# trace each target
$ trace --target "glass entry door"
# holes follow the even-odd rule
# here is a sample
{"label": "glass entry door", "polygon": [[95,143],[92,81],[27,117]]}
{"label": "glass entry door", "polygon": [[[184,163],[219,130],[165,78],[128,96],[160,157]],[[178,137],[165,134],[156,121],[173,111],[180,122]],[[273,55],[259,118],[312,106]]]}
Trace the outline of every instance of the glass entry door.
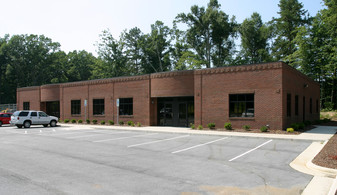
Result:
{"label": "glass entry door", "polygon": [[188,127],[190,123],[194,123],[194,98],[192,97],[176,97],[174,98],[158,98],[158,125],[165,126],[167,126]]}

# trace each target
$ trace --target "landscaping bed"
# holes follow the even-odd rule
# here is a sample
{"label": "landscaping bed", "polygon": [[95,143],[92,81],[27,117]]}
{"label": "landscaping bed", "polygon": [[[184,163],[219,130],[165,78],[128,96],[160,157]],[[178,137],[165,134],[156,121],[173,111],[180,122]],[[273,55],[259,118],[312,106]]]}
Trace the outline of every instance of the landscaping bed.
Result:
{"label": "landscaping bed", "polygon": [[[330,168],[337,169],[337,132],[328,142],[316,157],[313,159],[313,163],[320,166]],[[335,121],[334,121],[336,125],[337,122]]]}

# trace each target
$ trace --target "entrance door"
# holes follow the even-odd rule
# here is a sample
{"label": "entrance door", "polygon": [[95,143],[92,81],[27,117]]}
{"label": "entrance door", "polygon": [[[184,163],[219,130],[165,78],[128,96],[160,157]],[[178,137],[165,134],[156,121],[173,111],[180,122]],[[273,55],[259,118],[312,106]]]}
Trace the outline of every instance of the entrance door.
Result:
{"label": "entrance door", "polygon": [[59,118],[60,118],[60,105],[59,101],[54,101],[52,102],[46,102],[46,112],[48,115],[55,116]]}
{"label": "entrance door", "polygon": [[193,123],[194,121],[194,98],[192,97],[176,97],[174,98],[158,98],[158,124],[162,126],[169,126],[188,127],[189,123]]}

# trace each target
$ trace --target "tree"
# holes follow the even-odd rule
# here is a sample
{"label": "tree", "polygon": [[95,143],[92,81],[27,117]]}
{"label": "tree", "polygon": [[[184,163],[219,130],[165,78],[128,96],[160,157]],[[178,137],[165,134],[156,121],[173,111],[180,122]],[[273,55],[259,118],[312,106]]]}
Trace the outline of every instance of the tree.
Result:
{"label": "tree", "polygon": [[266,25],[262,22],[261,16],[257,13],[255,11],[250,18],[244,20],[239,29],[239,32],[241,36],[241,40],[242,54],[246,64],[247,63],[253,64],[255,63],[266,62],[270,60],[269,56],[268,45],[267,40],[268,42],[269,34],[268,29]]}
{"label": "tree", "polygon": [[127,32],[126,30],[122,33],[121,37],[121,41],[123,45],[124,50],[124,54],[127,58],[127,66],[131,75],[137,75],[142,74],[142,71],[141,64],[143,52],[141,46],[141,44],[144,38],[144,35],[139,28],[135,27],[134,27]]}
{"label": "tree", "polygon": [[199,7],[195,5],[191,7],[191,13],[186,14],[182,13],[177,15],[175,22],[181,22],[187,24],[188,27],[186,35],[188,44],[190,45],[199,57],[202,62],[207,68],[211,68],[212,61],[215,66],[222,66],[229,62],[231,55],[230,51],[234,48],[234,42],[230,38],[234,36],[236,23],[234,17],[230,22],[228,17],[225,13],[220,10],[220,5],[217,0],[210,0],[210,1],[206,10],[205,7]]}
{"label": "tree", "polygon": [[68,82],[78,81],[87,80],[92,76],[92,72],[96,59],[92,54],[87,52],[83,50],[81,51],[76,51],[76,50],[72,52],[69,52],[67,56],[66,71],[66,75],[68,79]]}
{"label": "tree", "polygon": [[170,54],[171,38],[171,30],[160,21],[156,21],[155,24],[151,24],[151,33],[145,35],[141,42],[143,54],[142,63],[142,72],[146,74],[156,72],[161,72],[171,70]]}
{"label": "tree", "polygon": [[[273,48],[273,53],[275,60],[283,60],[289,55],[290,55],[296,51],[296,46],[294,42],[297,32],[297,28],[305,25],[309,23],[309,19],[306,15],[307,11],[303,9],[303,4],[298,2],[298,0],[280,0],[279,6],[280,10],[278,13],[281,16],[278,18],[274,18],[273,21],[276,26],[276,37]],[[292,65],[292,61],[288,61],[284,60],[291,65]]]}
{"label": "tree", "polygon": [[127,62],[127,58],[123,53],[123,44],[120,42],[114,39],[110,32],[106,29],[100,36],[101,41],[98,45],[98,48],[99,60],[96,62],[92,77],[90,78],[106,78],[122,76],[129,75],[127,71],[126,62]]}

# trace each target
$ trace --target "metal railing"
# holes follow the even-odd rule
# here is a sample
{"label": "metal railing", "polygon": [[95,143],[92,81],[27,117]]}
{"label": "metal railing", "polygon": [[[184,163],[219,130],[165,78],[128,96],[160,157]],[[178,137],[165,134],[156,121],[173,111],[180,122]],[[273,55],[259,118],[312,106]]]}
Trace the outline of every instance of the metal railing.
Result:
{"label": "metal railing", "polygon": [[0,112],[11,113],[15,112],[17,109],[17,105],[15,104],[0,104]]}

